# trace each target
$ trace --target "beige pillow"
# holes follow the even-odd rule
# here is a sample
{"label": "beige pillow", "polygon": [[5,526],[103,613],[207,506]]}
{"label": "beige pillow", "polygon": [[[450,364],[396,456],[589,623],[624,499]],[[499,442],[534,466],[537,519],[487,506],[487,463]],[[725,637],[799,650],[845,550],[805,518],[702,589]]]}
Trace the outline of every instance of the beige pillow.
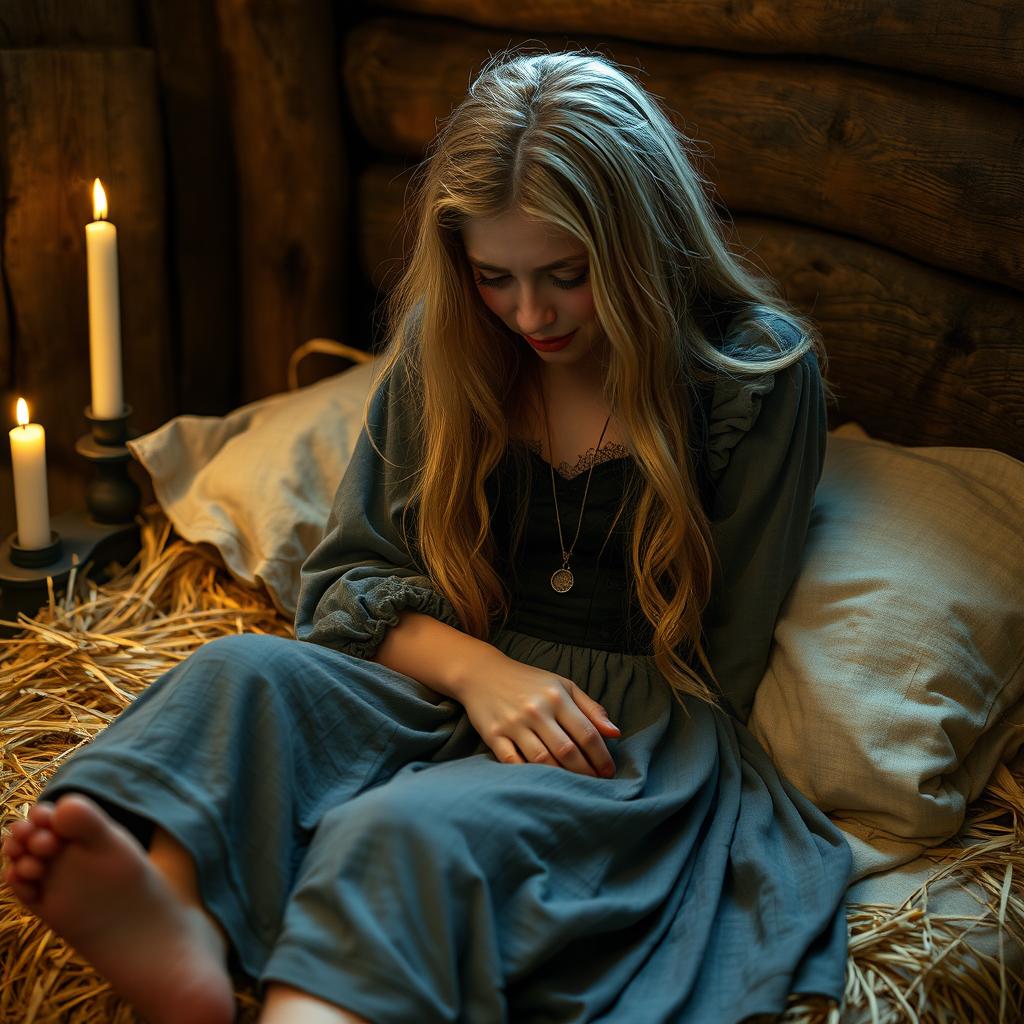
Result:
{"label": "beige pillow", "polygon": [[1024,739],[1024,463],[995,450],[947,447],[907,448],[873,439],[850,423],[830,433],[800,574],[780,611],[772,653],[747,725],[780,770],[845,832],[855,855],[851,881],[907,862],[959,832],[967,803],[979,796],[999,762],[1012,759]]}
{"label": "beige pillow", "polygon": [[156,497],[177,533],[190,542],[212,544],[218,549],[229,572],[247,584],[264,583],[276,607],[290,619],[294,617],[301,563],[322,537],[331,504],[358,437],[375,362],[371,360],[297,390],[268,397],[238,408],[224,417],[181,415],[148,434],[128,442],[128,448],[151,476]]}

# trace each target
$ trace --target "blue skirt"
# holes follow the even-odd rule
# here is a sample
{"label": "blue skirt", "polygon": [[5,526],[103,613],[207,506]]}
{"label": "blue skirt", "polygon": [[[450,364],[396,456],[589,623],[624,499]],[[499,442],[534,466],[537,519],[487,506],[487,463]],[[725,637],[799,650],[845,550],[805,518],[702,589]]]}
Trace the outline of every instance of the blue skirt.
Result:
{"label": "blue skirt", "polygon": [[790,993],[816,993],[842,1001],[848,952],[844,897],[853,858],[840,830],[780,773],[744,725],[695,699],[678,702],[649,657],[558,644],[506,629],[490,640],[509,657],[568,677],[607,709],[622,738],[605,740],[617,767],[613,779],[585,776],[559,766],[500,763],[477,734],[461,705],[393,669],[315,644],[260,633],[210,641],[151,685],[94,740],[60,767],[40,796],[49,802],[73,790],[95,798],[147,846],[155,822],[186,847],[196,861],[201,898],[232,941],[230,967],[264,983],[282,981],[382,1024],[535,1024],[735,1024],[749,1015],[783,1012]]}

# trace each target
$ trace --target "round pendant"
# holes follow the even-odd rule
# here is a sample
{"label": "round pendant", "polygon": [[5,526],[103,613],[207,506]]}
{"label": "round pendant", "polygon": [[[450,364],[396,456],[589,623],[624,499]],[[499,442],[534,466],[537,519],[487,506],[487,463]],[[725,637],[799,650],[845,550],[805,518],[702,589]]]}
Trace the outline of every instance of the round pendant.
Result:
{"label": "round pendant", "polygon": [[555,571],[551,577],[551,584],[554,590],[560,593],[567,592],[573,586],[574,580],[573,574],[567,569],[563,568]]}

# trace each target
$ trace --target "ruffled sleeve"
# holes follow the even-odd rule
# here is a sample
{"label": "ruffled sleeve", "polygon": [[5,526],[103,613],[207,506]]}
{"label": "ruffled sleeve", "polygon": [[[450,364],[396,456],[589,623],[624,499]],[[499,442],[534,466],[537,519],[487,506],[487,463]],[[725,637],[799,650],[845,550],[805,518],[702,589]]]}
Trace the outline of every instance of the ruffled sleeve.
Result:
{"label": "ruffled sleeve", "polygon": [[816,353],[809,351],[788,368],[755,380],[724,380],[715,384],[708,417],[707,465],[711,480],[708,511],[717,559],[711,596],[704,615],[705,650],[733,714],[746,724],[757,688],[766,672],[776,621],[785,598],[799,573],[817,485],[823,472],[827,435],[827,409]]}
{"label": "ruffled sleeve", "polygon": [[[363,427],[333,500],[323,538],[302,565],[294,626],[297,640],[320,644],[363,659],[373,658],[388,628],[398,624],[400,611],[407,609],[430,615],[456,628],[463,628],[450,602],[434,589],[420,570],[402,540],[401,519],[413,467],[398,383],[402,379],[403,365],[401,359],[388,379],[377,386],[368,414],[370,429],[387,462],[374,449]],[[415,506],[406,518],[411,533],[415,520]]]}
{"label": "ruffled sleeve", "polygon": [[763,397],[774,389],[776,375],[771,374],[746,383],[727,381],[717,383],[714,388],[708,425],[707,456],[708,469],[712,480],[718,480],[729,462],[733,449],[752,427],[759,416]]}

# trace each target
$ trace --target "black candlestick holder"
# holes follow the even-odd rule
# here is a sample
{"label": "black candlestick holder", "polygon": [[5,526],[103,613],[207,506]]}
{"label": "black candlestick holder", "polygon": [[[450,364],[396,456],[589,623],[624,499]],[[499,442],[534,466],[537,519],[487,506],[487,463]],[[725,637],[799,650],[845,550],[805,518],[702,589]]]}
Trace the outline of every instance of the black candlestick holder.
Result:
{"label": "black candlestick holder", "polygon": [[[94,417],[90,405],[83,410],[91,430],[76,441],[76,451],[93,464],[93,473],[86,489],[87,514],[71,511],[52,517],[50,543],[42,548],[28,549],[19,545],[17,531],[9,535],[0,546],[0,619],[16,623],[18,611],[33,617],[49,598],[48,577],[52,582],[54,596],[66,584],[73,568],[91,563],[101,571],[91,577],[98,582],[104,582],[103,568],[114,561],[125,564],[138,552],[141,544],[138,516],[142,493],[127,472],[131,454],[125,442],[138,436],[137,432],[129,432],[127,423],[133,409],[125,403],[120,416],[108,419]],[[14,626],[0,624],[0,637],[8,637],[20,631]]]}

